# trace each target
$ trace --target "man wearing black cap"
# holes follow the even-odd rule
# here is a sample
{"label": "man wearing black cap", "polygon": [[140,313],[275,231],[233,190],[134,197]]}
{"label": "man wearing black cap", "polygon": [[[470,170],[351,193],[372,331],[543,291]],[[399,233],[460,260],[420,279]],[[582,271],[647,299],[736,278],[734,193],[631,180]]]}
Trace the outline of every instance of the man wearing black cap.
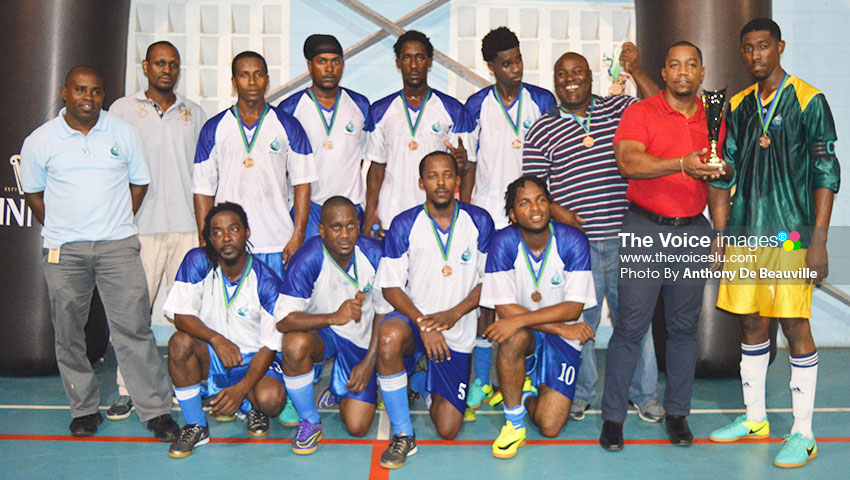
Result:
{"label": "man wearing black cap", "polygon": [[361,218],[366,198],[364,182],[359,172],[366,138],[364,128],[369,109],[369,101],[365,96],[339,86],[344,67],[343,49],[337,39],[332,35],[313,34],[305,40],[303,51],[312,81],[311,86],[290,96],[279,105],[279,109],[297,118],[307,132],[314,154],[319,180],[311,186],[311,205],[305,238],[317,235],[321,206],[328,198],[339,195],[350,199],[355,205]]}

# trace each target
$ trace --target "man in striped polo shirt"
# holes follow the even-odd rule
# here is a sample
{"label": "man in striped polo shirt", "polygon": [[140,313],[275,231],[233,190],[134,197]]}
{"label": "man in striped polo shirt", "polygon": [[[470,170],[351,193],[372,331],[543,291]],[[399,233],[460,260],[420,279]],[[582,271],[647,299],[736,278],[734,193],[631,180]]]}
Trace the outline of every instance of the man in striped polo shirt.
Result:
{"label": "man in striped polo shirt", "polygon": [[[523,173],[535,175],[548,180],[553,197],[552,218],[582,228],[590,240],[591,264],[598,304],[584,312],[584,320],[595,332],[600,322],[602,299],[606,298],[614,322],[618,306],[618,235],[628,203],[626,196],[627,181],[621,177],[616,164],[612,142],[621,117],[626,108],[637,101],[634,97],[619,95],[600,97],[592,94],[592,75],[585,57],[569,51],[560,57],[554,67],[555,92],[561,104],[538,120],[526,134],[523,152]],[[657,368],[651,332],[647,332],[640,345],[641,351],[628,397],[636,406],[641,419],[655,423],[662,421],[665,411],[657,399]],[[581,420],[595,396],[594,389],[598,379],[595,355],[595,341],[591,339],[582,346],[582,367],[579,371],[570,416],[571,420]],[[620,61],[624,69],[632,75],[642,96],[647,97],[658,93],[658,87],[640,68],[636,46],[630,42],[624,44]]]}

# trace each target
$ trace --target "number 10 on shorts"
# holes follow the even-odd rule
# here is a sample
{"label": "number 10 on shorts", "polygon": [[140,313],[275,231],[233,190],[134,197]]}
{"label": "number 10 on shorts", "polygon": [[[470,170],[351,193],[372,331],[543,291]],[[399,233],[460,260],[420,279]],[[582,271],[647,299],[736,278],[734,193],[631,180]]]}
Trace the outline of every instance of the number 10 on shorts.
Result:
{"label": "number 10 on shorts", "polygon": [[575,380],[575,367],[571,365],[569,367],[566,362],[561,362],[561,372],[558,378],[559,381],[563,381],[567,385],[572,385]]}

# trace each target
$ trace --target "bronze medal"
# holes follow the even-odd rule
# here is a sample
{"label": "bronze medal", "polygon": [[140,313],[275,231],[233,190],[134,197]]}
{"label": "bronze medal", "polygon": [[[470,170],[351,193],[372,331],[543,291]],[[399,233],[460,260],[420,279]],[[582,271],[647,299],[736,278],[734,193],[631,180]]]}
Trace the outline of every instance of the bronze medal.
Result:
{"label": "bronze medal", "polygon": [[323,144],[323,146],[325,150],[330,150],[334,148],[334,146],[333,142],[329,139],[327,139]]}
{"label": "bronze medal", "polygon": [[514,139],[511,144],[512,148],[516,149],[520,149],[522,146],[522,142],[518,139]]}
{"label": "bronze medal", "polygon": [[411,140],[408,145],[409,149],[412,151],[417,149],[418,148],[418,144],[415,140]]}
{"label": "bronze medal", "polygon": [[595,143],[595,142],[594,138],[588,135],[589,136],[584,137],[583,141],[584,147],[588,148],[592,147]]}
{"label": "bronze medal", "polygon": [[542,296],[540,292],[539,291],[535,291],[531,294],[531,298],[533,302],[539,302],[542,300]]}
{"label": "bronze medal", "polygon": [[444,265],[441,270],[442,275],[446,277],[450,276],[452,273],[452,268],[448,265]]}
{"label": "bronze medal", "polygon": [[623,94],[624,89],[623,85],[622,85],[618,83],[613,83],[609,88],[609,94],[612,95],[619,95]]}
{"label": "bronze medal", "polygon": [[249,168],[253,167],[255,163],[253,159],[250,157],[246,157],[243,161],[243,163],[244,167]]}
{"label": "bronze medal", "polygon": [[769,137],[765,133],[760,137],[759,141],[759,145],[763,148],[768,148],[770,145],[771,141]]}

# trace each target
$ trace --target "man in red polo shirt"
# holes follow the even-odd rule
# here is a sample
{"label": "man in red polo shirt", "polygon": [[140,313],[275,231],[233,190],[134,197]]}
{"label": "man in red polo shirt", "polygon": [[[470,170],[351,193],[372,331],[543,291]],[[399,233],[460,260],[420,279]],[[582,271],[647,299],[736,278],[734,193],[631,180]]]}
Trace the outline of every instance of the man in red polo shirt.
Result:
{"label": "man in red polo shirt", "polygon": [[[614,149],[619,171],[628,180],[627,199],[631,202],[620,235],[620,268],[618,318],[608,348],[605,386],[602,402],[603,428],[599,443],[608,450],[623,449],[623,423],[626,418],[629,387],[640,349],[640,342],[650,326],[659,294],[663,297],[667,332],[666,359],[667,384],[664,401],[667,431],[673,444],[690,446],[693,438],[685,418],[689,413],[697,347],[697,325],[705,280],[691,278],[694,271],[702,271],[708,267],[707,258],[681,258],[685,254],[708,255],[711,238],[709,223],[701,213],[707,205],[707,181],[724,175],[724,165],[710,165],[703,162],[709,146],[705,115],[701,101],[695,96],[705,74],[700,49],[688,42],[678,42],[668,49],[662,73],[666,88],[658,94],[628,107],[619,124],[614,140]],[[690,237],[701,242],[697,244],[663,243],[667,239],[683,240]]]}

